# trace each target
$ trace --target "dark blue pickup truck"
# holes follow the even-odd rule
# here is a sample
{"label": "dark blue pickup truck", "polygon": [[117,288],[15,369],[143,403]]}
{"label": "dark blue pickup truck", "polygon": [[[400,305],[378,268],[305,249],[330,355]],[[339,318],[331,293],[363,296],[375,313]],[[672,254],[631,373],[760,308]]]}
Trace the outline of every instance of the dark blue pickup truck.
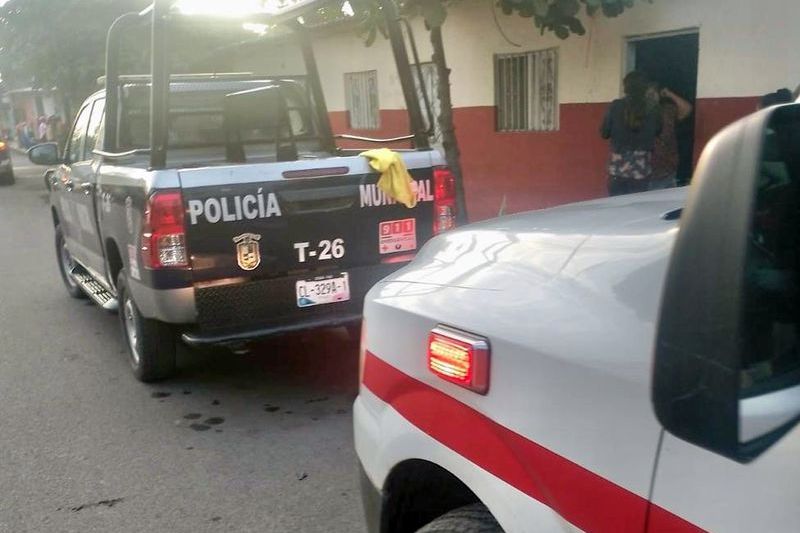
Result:
{"label": "dark blue pickup truck", "polygon": [[[416,183],[417,205],[410,209],[388,197],[376,186],[379,176],[359,152],[336,148],[311,48],[304,36],[297,37],[306,61],[306,75],[284,79],[250,74],[169,75],[157,53],[150,76],[120,76],[114,56],[121,31],[144,20],[153,24],[154,44],[165,22],[157,14],[170,6],[158,1],[149,11],[124,16],[110,29],[106,88],[88,98],[79,110],[62,154],[53,143],[35,146],[28,152],[32,162],[58,166],[49,183],[58,262],[67,291],[76,298],[89,297],[107,310],[118,310],[134,374],[145,382],[173,375],[177,340],[193,345],[222,344],[237,348],[247,341],[276,333],[336,325],[358,328],[364,296],[373,284],[412,259],[419,248],[436,233],[455,225],[454,177],[428,143],[412,83],[410,106],[415,132],[401,139],[416,147],[402,151],[402,157]],[[397,68],[410,76],[408,57]]]}

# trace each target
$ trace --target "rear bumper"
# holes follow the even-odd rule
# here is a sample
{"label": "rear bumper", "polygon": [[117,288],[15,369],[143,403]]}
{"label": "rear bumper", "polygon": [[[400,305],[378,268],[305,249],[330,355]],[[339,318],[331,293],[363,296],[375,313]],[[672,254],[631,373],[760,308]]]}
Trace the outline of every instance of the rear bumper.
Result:
{"label": "rear bumper", "polygon": [[278,324],[271,324],[261,327],[238,330],[224,331],[215,331],[191,330],[182,333],[182,341],[191,346],[203,346],[240,343],[274,335],[296,332],[321,328],[354,325],[359,323],[361,319],[361,313],[347,314],[303,320],[286,321]]}
{"label": "rear bumper", "polygon": [[251,280],[239,283],[194,287],[194,296],[197,312],[196,325],[187,329],[183,337],[184,341],[191,345],[215,344],[237,342],[282,333],[357,323],[361,318],[365,295],[373,285],[403,265],[380,265],[345,269],[349,276],[350,300],[302,308],[298,306],[296,284],[298,280],[324,275],[339,275],[343,270],[333,269],[323,272],[306,273],[277,278]]}
{"label": "rear bumper", "polygon": [[197,313],[195,303],[195,293],[193,287],[189,287],[173,289],[155,289],[135,280],[129,278],[128,283],[132,295],[140,312],[144,317],[172,324],[190,324],[197,321]]}
{"label": "rear bumper", "polygon": [[[301,308],[297,306],[296,282],[304,276],[293,276],[208,286],[198,286],[165,290],[154,289],[134,280],[130,281],[131,292],[143,316],[183,327],[182,340],[188,345],[197,346],[239,343],[273,335],[321,328],[353,325],[360,323],[365,295],[374,284],[403,266],[403,264],[382,264],[349,269],[351,300],[343,302]],[[338,275],[339,270],[331,270],[328,274]]]}

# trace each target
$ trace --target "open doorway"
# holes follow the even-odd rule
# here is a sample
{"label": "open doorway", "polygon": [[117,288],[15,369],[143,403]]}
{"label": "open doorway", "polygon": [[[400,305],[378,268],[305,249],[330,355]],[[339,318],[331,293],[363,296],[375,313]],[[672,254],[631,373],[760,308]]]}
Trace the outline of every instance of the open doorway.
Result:
{"label": "open doorway", "polygon": [[[697,95],[698,61],[699,53],[699,33],[695,30],[630,38],[628,42],[627,71],[639,70],[661,85],[668,88],[688,101],[695,107]],[[694,114],[676,126],[679,154],[678,183],[682,185],[688,183],[692,177],[694,156],[695,121]]]}

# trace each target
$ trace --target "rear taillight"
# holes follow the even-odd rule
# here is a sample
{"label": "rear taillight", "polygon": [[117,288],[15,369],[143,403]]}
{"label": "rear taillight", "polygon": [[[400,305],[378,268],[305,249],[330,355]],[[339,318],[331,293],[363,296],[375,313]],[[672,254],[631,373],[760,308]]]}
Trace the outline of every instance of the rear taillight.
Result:
{"label": "rear taillight", "polygon": [[489,387],[489,357],[490,353],[488,341],[483,338],[442,326],[438,326],[430,333],[428,341],[428,367],[434,374],[446,380],[469,389],[480,394],[487,394]]}
{"label": "rear taillight", "polygon": [[188,258],[184,225],[184,210],[181,192],[177,190],[158,191],[149,197],[144,218],[141,249],[143,262],[146,267],[151,269],[172,268],[184,268],[188,266]]}
{"label": "rear taillight", "polygon": [[433,230],[434,234],[438,234],[456,227],[456,190],[455,177],[448,167],[435,167],[433,170],[434,192],[434,213]]}

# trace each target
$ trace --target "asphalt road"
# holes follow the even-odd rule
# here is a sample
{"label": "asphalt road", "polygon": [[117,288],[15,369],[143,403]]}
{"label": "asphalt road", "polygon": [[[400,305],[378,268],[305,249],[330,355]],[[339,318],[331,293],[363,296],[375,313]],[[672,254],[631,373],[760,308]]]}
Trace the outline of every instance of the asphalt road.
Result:
{"label": "asphalt road", "polygon": [[0,188],[0,531],[155,532],[248,531],[279,532],[364,532],[351,430],[351,406],[357,390],[357,349],[340,329],[275,339],[259,345],[252,355],[238,356],[223,351],[199,353],[183,349],[179,355],[180,377],[152,387],[134,380],[125,361],[117,317],[83,301],[71,299],[63,288],[55,261],[52,225],[40,167],[32,167],[22,156],[14,155],[18,184]]}

